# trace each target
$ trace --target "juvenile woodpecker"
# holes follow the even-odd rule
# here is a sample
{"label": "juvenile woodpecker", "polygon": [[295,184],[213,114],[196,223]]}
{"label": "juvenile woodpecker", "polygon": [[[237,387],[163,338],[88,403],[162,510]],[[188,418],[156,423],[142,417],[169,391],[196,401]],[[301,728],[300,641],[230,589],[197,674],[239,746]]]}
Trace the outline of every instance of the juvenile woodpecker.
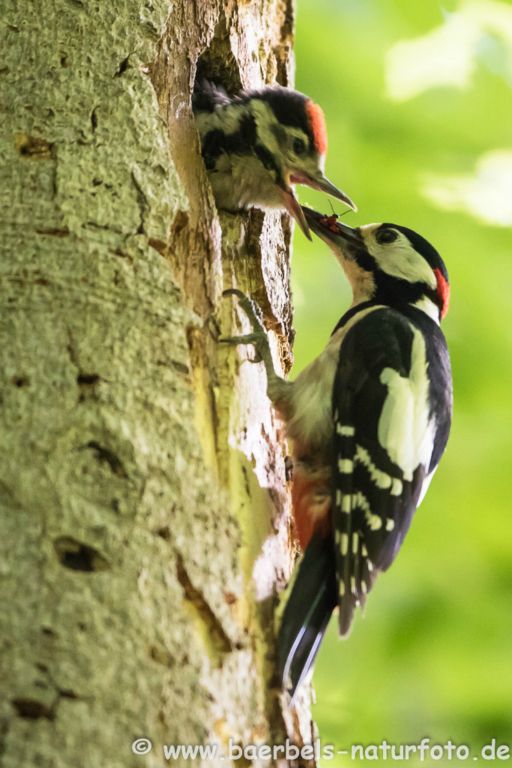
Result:
{"label": "juvenile woodpecker", "polygon": [[353,301],[336,326],[325,349],[292,383],[281,379],[274,370],[268,340],[254,304],[236,289],[227,292],[237,297],[253,328],[250,334],[225,340],[233,344],[253,344],[266,369],[269,397],[283,421],[293,446],[293,511],[299,542],[304,552],[283,615],[278,638],[278,665],[283,684],[293,694],[311,667],[334,607],[339,606],[339,634],[348,634],[356,606],[363,606],[378,574],[392,564],[405,537],[414,512],[422,500],[448,441],[452,408],[452,389],[450,363],[446,343],[439,325],[449,306],[449,276],[440,255],[422,236],[403,226],[387,223],[351,228],[336,221],[337,216],[324,216],[304,208],[310,227],[332,248],[352,286]]}
{"label": "juvenile woodpecker", "polygon": [[294,217],[306,235],[310,237],[307,221],[292,189],[293,183],[304,184],[333,196],[355,210],[355,205],[347,195],[332,184],[324,175],[327,135],[323,113],[320,107],[303,94],[280,86],[269,86],[261,90],[241,94],[232,98],[220,87],[206,80],[199,80],[194,94],[193,106],[201,142],[202,153],[217,204],[222,209],[234,211],[250,207],[267,208],[284,208]]}

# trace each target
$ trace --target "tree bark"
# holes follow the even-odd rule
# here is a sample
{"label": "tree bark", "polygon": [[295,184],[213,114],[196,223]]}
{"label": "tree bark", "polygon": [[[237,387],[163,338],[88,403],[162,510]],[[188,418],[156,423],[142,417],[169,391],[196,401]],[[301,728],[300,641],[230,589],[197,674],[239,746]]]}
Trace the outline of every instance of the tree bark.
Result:
{"label": "tree bark", "polygon": [[[34,4],[8,3],[0,78],[2,88],[0,294],[1,426],[0,441],[1,640],[0,765],[5,768],[155,767],[165,765],[162,744],[282,743],[287,736],[299,744],[312,738],[307,699],[291,711],[284,705],[274,678],[274,611],[293,559],[283,435],[266,399],[263,367],[247,362],[248,352],[221,348],[217,338],[241,328],[231,302],[220,299],[223,289],[234,285],[253,295],[263,308],[278,364],[285,371],[290,363],[289,220],[277,214],[218,215],[207,183],[191,111],[191,97],[197,66],[232,89],[291,82],[292,0],[207,1],[125,0],[121,3],[95,3],[90,0],[40,0]],[[132,752],[131,743],[142,736],[154,742],[145,758]],[[229,760],[176,759],[175,765],[230,765]]]}

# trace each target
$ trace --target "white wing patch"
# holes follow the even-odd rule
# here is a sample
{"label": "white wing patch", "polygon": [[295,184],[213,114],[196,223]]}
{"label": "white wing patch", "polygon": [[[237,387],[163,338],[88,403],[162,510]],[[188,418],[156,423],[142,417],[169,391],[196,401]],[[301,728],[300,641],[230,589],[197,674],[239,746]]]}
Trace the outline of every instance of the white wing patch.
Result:
{"label": "white wing patch", "polygon": [[378,437],[379,441],[390,457],[403,471],[405,480],[412,481],[414,471],[421,464],[428,468],[433,448],[434,430],[434,423],[429,420],[427,361],[425,342],[421,333],[411,325],[414,335],[411,353],[411,369],[408,377],[403,377],[393,368],[384,368],[379,380],[388,387],[388,393],[380,417],[378,427]]}

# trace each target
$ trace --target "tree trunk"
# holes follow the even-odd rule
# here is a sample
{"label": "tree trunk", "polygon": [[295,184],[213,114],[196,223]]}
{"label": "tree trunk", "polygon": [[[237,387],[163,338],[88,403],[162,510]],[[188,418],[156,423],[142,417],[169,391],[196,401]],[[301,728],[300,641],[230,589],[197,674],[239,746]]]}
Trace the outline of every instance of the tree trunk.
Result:
{"label": "tree trunk", "polygon": [[[282,702],[273,671],[276,595],[289,576],[292,554],[283,434],[268,404],[262,367],[247,362],[247,352],[219,347],[218,335],[240,329],[231,301],[221,300],[222,289],[234,285],[255,296],[263,308],[279,365],[286,370],[290,363],[289,222],[283,215],[217,215],[201,161],[190,103],[197,65],[231,89],[291,80],[292,0],[209,1],[127,0],[122,3],[94,3],[90,0],[41,1],[30,4],[9,2],[0,76],[3,94],[1,268],[0,539],[4,547],[0,562],[2,613],[0,760],[1,768],[162,767],[162,744],[238,744],[312,740],[307,700],[291,711]],[[144,758],[132,752],[133,740],[149,737],[154,747]],[[230,765],[212,758],[176,759],[175,765]],[[280,761],[247,759],[232,765],[268,765]]]}

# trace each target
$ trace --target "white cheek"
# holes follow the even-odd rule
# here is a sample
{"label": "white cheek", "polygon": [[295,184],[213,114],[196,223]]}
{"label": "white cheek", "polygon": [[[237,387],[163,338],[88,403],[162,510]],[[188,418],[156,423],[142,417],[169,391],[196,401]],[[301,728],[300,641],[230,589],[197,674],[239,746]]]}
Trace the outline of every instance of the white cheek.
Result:
{"label": "white cheek", "polygon": [[365,240],[368,251],[375,259],[381,271],[389,275],[411,283],[418,282],[424,283],[435,290],[437,285],[437,281],[432,269],[426,260],[416,251],[412,247],[406,238],[402,235],[395,241],[387,245],[379,245],[370,235],[366,233]]}

